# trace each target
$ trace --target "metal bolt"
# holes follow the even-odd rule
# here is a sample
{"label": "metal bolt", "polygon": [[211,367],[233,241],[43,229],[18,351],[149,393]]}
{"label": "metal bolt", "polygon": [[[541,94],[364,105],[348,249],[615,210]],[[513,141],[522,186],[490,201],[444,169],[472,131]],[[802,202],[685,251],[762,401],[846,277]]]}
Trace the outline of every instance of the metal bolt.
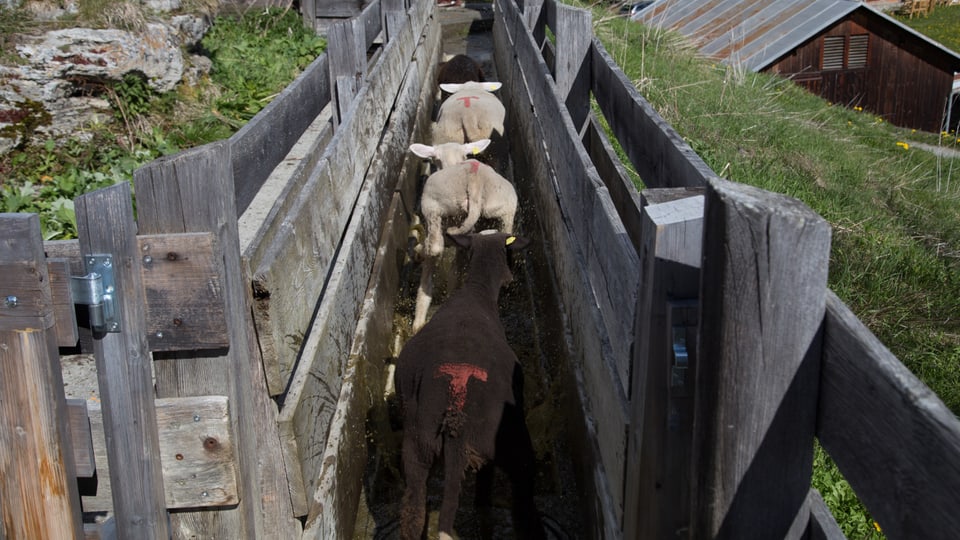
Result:
{"label": "metal bolt", "polygon": [[113,294],[114,290],[115,290],[114,286],[110,285],[108,285],[105,289],[105,293],[108,294]]}
{"label": "metal bolt", "polygon": [[199,422],[201,419],[200,415],[196,414],[198,415],[194,415],[193,419],[195,422]]}
{"label": "metal bolt", "polygon": [[148,255],[147,255],[143,257],[143,260],[144,264],[151,264],[152,262],[152,256]]}
{"label": "metal bolt", "polygon": [[112,260],[108,258],[103,261],[103,266],[106,268],[110,268],[112,265]]}
{"label": "metal bolt", "polygon": [[17,306],[18,304],[18,299],[15,295],[10,295],[6,297],[5,302],[7,307],[9,308],[13,308]]}
{"label": "metal bolt", "polygon": [[162,331],[159,331],[155,334],[158,339],[162,339],[164,336]]}
{"label": "metal bolt", "polygon": [[201,494],[202,497],[208,497],[208,493],[207,491],[203,491]]}

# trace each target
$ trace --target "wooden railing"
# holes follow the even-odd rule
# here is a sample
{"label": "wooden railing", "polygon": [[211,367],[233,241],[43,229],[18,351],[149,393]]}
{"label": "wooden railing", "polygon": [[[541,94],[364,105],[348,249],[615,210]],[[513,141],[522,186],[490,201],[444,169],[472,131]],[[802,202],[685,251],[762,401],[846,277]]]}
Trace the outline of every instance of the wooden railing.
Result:
{"label": "wooden railing", "polygon": [[[594,452],[596,468],[580,474],[599,502],[594,509],[595,537],[781,538],[792,537],[839,538],[843,536],[819,495],[810,488],[813,449],[816,438],[835,461],[888,537],[949,537],[958,528],[960,516],[948,510],[960,503],[960,423],[941,401],[881,345],[826,286],[830,239],[830,225],[797,200],[719,179],[637,91],[592,33],[590,13],[549,0],[498,0],[495,32],[498,54],[508,58],[500,69],[511,110],[527,130],[514,139],[525,175],[547,178],[533,188],[553,250],[583,390],[585,455]],[[589,106],[592,98],[647,189],[638,197]],[[523,146],[542,139],[544,151]]]}
{"label": "wooden railing", "polygon": [[[418,162],[405,159],[407,143],[425,138],[442,33],[433,3],[380,1],[328,29],[329,50],[235,137],[153,162],[134,173],[138,214],[134,223],[126,183],[77,199],[79,242],[41,242],[36,216],[1,216],[0,266],[8,278],[0,287],[0,422],[4,533],[17,538],[46,532],[78,535],[79,496],[71,477],[97,470],[101,488],[82,508],[111,510],[119,537],[350,538],[366,456],[365,417],[380,395],[366,381],[382,379],[380,359],[388,356],[398,269],[391,261],[406,240],[404,224],[412,222]],[[583,415],[568,421],[590,537],[843,537],[810,481],[814,438],[827,450],[889,537],[944,537],[958,529],[960,423],[826,288],[830,225],[796,200],[719,179],[636,90],[592,33],[590,13],[551,1],[496,0],[493,32],[496,65],[507,110],[516,186],[537,206],[536,235],[548,252],[564,320],[568,373]],[[78,337],[69,282],[102,264],[109,253],[122,318],[79,341],[93,343],[101,378],[102,410],[89,412],[92,429],[84,435],[66,433],[55,346],[76,344]],[[638,194],[591,109],[593,99],[647,189]],[[42,477],[58,496],[12,497]],[[23,455],[42,456],[22,471]],[[42,521],[18,520],[14,515],[44,516]],[[220,476],[197,478],[200,469]]]}
{"label": "wooden railing", "polygon": [[[113,519],[86,532],[94,536],[129,538],[207,537],[230,538],[348,537],[352,521],[320,508],[334,500],[355,510],[359,488],[330,493],[329,478],[339,470],[324,454],[363,447],[363,432],[342,435],[328,451],[328,434],[350,366],[350,352],[383,220],[402,206],[393,188],[421,101],[432,92],[420,82],[434,77],[439,31],[432,7],[384,0],[368,4],[358,17],[332,25],[328,34],[328,50],[247,125],[229,139],[156,160],[133,173],[138,215],[134,221],[130,186],[124,183],[77,198],[79,241],[42,243],[37,216],[2,215],[0,265],[13,278],[0,286],[5,302],[0,307],[2,402],[2,465],[3,535],[8,538],[80,537],[80,512],[111,512]],[[96,356],[101,405],[87,411],[84,401],[66,403],[59,371],[57,346],[75,348],[79,342]],[[74,317],[73,277],[104,274],[104,259],[112,270],[107,324],[100,327]],[[354,472],[366,454],[359,450],[339,461],[340,469]],[[81,496],[75,479],[80,474],[94,478],[96,494]],[[291,343],[291,331],[311,336],[306,343]],[[68,411],[74,411],[76,434],[66,430]]]}

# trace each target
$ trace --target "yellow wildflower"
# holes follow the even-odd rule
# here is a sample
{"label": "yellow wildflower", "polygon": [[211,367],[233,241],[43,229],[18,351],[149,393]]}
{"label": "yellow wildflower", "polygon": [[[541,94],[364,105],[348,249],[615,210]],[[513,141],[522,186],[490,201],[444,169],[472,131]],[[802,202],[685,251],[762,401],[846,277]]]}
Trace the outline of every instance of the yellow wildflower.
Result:
{"label": "yellow wildflower", "polygon": [[906,150],[909,149],[909,144],[907,143],[898,141],[896,144],[897,146],[901,147]]}

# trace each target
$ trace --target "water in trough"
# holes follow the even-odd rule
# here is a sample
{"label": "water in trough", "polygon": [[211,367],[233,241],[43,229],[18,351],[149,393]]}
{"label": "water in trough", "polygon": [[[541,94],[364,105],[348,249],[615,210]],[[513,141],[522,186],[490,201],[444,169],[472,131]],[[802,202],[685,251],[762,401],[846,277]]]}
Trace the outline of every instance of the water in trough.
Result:
{"label": "water in trough", "polygon": [[[566,367],[563,327],[546,252],[547,246],[537,242],[539,226],[535,210],[524,188],[525,179],[508,172],[505,176],[516,185],[520,202],[515,232],[532,238],[535,244],[513,260],[514,281],[501,291],[500,310],[508,339],[525,369],[524,395],[527,421],[537,455],[536,499],[549,539],[583,538],[583,504],[574,479],[574,458],[568,444],[568,423],[579,411]],[[402,428],[394,398],[387,399],[389,420],[371,421],[367,427],[370,459],[363,480],[363,491],[355,527],[354,539],[389,539],[399,537],[399,511],[403,488],[400,458]],[[443,53],[466,53],[480,61],[488,80],[497,80],[489,21],[482,21],[491,4],[470,4],[462,8],[441,8],[441,19],[444,23]],[[468,473],[463,486],[455,527],[458,538],[512,538],[509,483],[498,470],[494,488],[493,507],[488,515],[474,508],[474,473]],[[411,326],[419,277],[419,263],[410,261],[404,265],[394,320],[398,343],[405,340]],[[438,512],[442,487],[442,469],[437,465],[431,475],[428,485],[429,536],[436,539]],[[433,309],[442,303],[447,291],[443,278],[437,275]],[[440,267],[456,267],[453,248],[448,248]],[[482,219],[476,229],[487,228]]]}

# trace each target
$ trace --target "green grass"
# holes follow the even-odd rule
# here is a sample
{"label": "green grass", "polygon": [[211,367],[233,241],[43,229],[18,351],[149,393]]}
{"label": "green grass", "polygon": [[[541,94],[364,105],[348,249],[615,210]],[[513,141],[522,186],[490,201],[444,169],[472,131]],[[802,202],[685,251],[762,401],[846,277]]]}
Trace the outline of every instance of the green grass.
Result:
{"label": "green grass", "polygon": [[[194,86],[180,85],[175,91],[161,95],[150,89],[142,77],[128,75],[122,80],[102,83],[99,89],[115,110],[113,122],[91,126],[67,141],[47,140],[29,144],[0,157],[0,211],[38,213],[44,239],[68,239],[77,236],[72,199],[82,194],[123,181],[130,181],[136,168],[163,155],[229,137],[265,106],[326,48],[325,40],[305,28],[297,11],[275,9],[252,10],[240,17],[220,16],[201,42],[213,64],[211,76]],[[0,60],[8,64],[13,34],[30,28],[22,13],[0,9]],[[10,127],[29,137],[50,118],[40,107]],[[113,0],[87,0],[82,4],[101,14],[124,12],[126,3]]]}
{"label": "green grass", "polygon": [[[715,172],[733,180],[796,197],[828,220],[834,229],[828,285],[905,365],[939,395],[955,415],[960,409],[960,159],[942,159],[918,147],[919,142],[958,150],[957,134],[929,134],[896,128],[871,114],[829,104],[785,80],[717,64],[698,56],[681,37],[637,24],[595,6],[595,33],[639,90]],[[822,493],[849,538],[878,538],[883,537],[830,460],[818,449],[814,484]],[[960,25],[953,23],[955,38]]]}
{"label": "green grass", "polygon": [[916,17],[910,18],[894,14],[895,18],[902,23],[940,43],[953,51],[960,51],[960,5],[937,6],[928,17]]}

